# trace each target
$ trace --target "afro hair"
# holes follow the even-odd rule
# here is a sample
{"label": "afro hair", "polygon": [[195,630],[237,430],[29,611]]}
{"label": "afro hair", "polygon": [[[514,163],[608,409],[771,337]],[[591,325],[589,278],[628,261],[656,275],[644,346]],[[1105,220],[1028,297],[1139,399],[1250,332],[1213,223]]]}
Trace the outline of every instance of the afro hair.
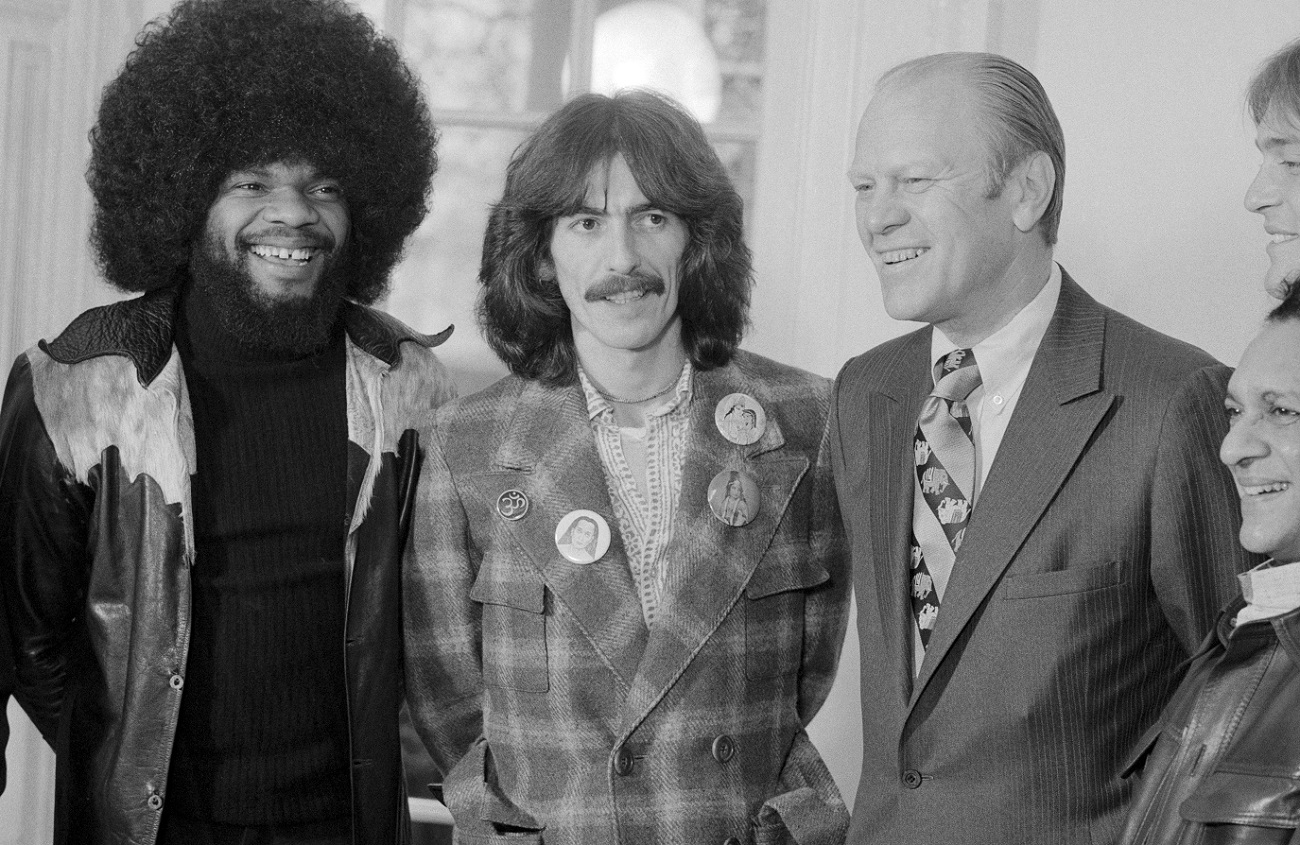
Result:
{"label": "afro hair", "polygon": [[302,161],[341,181],[351,220],[348,297],[368,305],[386,290],[388,277],[408,237],[423,219],[436,163],[437,135],[418,83],[391,40],[377,33],[366,17],[339,0],[181,0],[164,22],[146,26],[119,75],[104,91],[97,124],[90,133],[92,152],[87,178],[96,204],[90,240],[107,281],[123,291],[139,293],[185,280],[193,242],[200,236],[220,182],[232,171],[279,161]]}

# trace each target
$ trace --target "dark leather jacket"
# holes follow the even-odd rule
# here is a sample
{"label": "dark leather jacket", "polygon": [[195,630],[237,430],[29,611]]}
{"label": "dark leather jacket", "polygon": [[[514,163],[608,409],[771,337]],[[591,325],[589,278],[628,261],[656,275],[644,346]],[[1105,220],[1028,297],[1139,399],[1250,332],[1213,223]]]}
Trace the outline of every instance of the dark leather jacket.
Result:
{"label": "dark leather jacket", "polygon": [[[16,663],[15,696],[57,754],[55,842],[153,844],[166,801],[168,766],[185,678],[190,632],[190,567],[195,564],[189,478],[194,469],[194,431],[181,361],[171,339],[177,291],[167,289],[83,313],[62,335],[19,356],[10,374],[0,415],[0,592]],[[401,696],[400,563],[419,462],[419,437],[433,408],[453,394],[446,371],[429,350],[447,337],[419,335],[379,311],[345,304],[349,525],[345,554],[347,592],[345,656],[355,844],[389,845],[409,838],[397,719]]]}
{"label": "dark leather jacket", "polygon": [[1300,670],[1300,609],[1271,619],[1254,621],[1234,628],[1232,621],[1245,602],[1239,598],[1225,609],[1160,718],[1137,745],[1128,771],[1142,774],[1121,842],[1125,845],[1198,845],[1300,843]]}

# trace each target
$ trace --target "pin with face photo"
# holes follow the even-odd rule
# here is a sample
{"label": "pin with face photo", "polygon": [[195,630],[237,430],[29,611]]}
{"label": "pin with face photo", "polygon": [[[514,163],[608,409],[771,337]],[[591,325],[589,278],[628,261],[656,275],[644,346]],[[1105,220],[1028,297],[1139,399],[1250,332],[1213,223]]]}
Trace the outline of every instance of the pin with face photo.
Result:
{"label": "pin with face photo", "polygon": [[594,511],[586,510],[574,510],[563,516],[557,525],[555,533],[555,541],[557,549],[563,557],[574,563],[587,564],[596,562],[604,555],[610,544],[610,530],[604,518]]}
{"label": "pin with face photo", "polygon": [[715,422],[720,432],[728,441],[738,445],[749,445],[759,440],[765,431],[766,423],[766,415],[761,405],[751,396],[741,393],[733,393],[723,398],[715,408]]}
{"label": "pin with face photo", "polygon": [[737,470],[724,470],[716,475],[709,484],[708,497],[710,508],[716,518],[728,525],[737,527],[746,525],[752,521],[758,513],[761,502],[761,496],[758,486],[752,477],[745,473]]}

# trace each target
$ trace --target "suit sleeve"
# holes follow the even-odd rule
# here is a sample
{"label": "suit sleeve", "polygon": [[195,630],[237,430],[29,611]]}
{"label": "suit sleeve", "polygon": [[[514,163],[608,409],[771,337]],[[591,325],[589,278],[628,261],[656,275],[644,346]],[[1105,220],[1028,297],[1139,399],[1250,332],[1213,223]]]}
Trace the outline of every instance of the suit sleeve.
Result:
{"label": "suit sleeve", "polygon": [[405,680],[408,706],[416,729],[444,778],[482,734],[482,699],[481,624],[478,606],[469,597],[480,561],[471,543],[468,521],[435,428],[430,440],[417,489],[411,536],[404,562],[402,614],[405,656]]}
{"label": "suit sleeve", "polygon": [[1235,576],[1260,560],[1239,546],[1240,503],[1229,472],[1218,460],[1218,450],[1228,427],[1223,402],[1230,370],[1220,364],[1193,373],[1170,402],[1161,428],[1151,496],[1151,579],[1164,613],[1188,653],[1194,653],[1215,621],[1219,610],[1240,592]]}

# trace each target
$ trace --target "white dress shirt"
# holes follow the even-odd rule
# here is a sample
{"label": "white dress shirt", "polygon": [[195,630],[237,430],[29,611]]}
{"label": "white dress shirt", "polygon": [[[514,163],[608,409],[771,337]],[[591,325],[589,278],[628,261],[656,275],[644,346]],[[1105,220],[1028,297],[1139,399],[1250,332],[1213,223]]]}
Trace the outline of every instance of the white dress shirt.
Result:
{"label": "white dress shirt", "polygon": [[[1054,261],[1048,280],[1040,292],[1004,326],[972,348],[982,381],[966,400],[972,418],[972,432],[976,455],[974,506],[999,449],[1035,356],[1056,308],[1062,284],[1062,271]],[[959,347],[936,328],[932,334],[931,363]]]}

